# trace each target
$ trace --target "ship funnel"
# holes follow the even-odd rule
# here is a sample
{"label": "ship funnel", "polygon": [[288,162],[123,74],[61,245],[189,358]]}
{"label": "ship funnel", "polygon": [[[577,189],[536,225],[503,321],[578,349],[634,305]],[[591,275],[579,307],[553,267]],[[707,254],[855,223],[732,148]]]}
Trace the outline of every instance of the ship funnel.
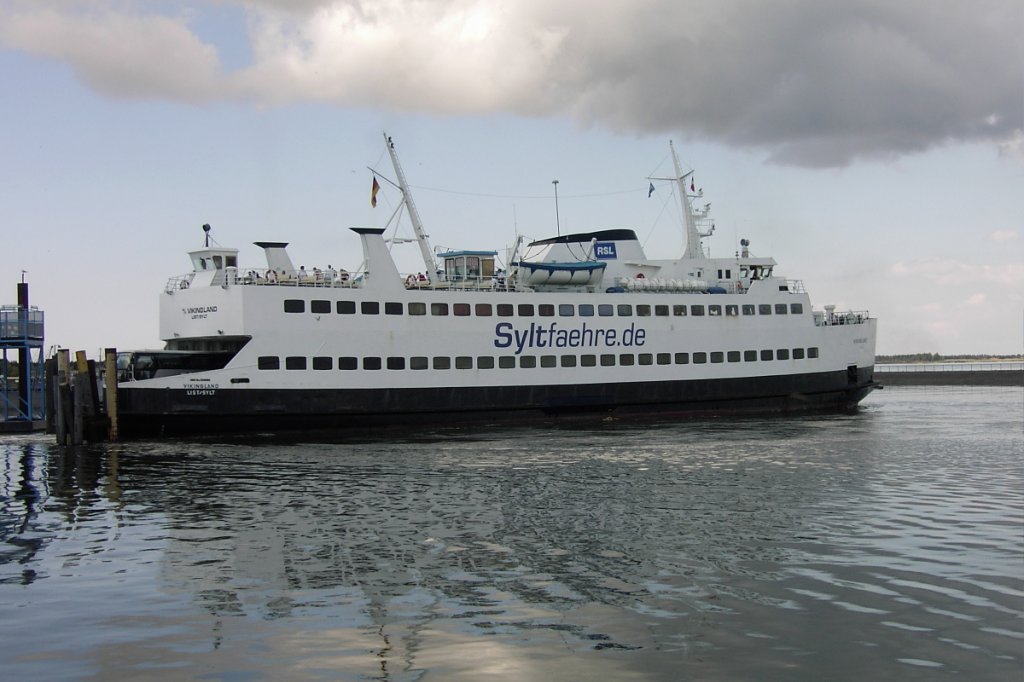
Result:
{"label": "ship funnel", "polygon": [[365,277],[364,288],[370,288],[376,291],[391,291],[396,292],[404,290],[400,274],[383,238],[384,228],[362,228],[352,227],[351,230],[360,236],[364,258]]}
{"label": "ship funnel", "polygon": [[267,260],[268,269],[273,270],[279,274],[283,273],[291,276],[295,276],[295,269],[286,251],[287,243],[273,242],[254,242],[255,245],[264,249]]}

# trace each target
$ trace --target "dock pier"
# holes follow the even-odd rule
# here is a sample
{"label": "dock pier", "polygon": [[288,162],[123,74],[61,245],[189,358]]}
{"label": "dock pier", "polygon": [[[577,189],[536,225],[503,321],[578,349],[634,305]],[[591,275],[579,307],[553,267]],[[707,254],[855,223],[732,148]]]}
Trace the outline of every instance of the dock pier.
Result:
{"label": "dock pier", "polygon": [[[54,369],[51,373],[54,418],[51,432],[55,434],[57,443],[61,445],[78,445],[88,442],[118,441],[116,349],[107,347],[104,352],[104,361],[102,365],[88,359],[84,351],[77,351],[72,364],[69,350],[61,349],[47,363]],[[99,390],[102,384],[103,392]]]}

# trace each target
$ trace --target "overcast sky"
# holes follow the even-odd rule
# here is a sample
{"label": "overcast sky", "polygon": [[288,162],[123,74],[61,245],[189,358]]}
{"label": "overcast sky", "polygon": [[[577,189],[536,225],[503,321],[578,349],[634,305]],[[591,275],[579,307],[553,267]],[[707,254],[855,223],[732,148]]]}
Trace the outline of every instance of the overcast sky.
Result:
{"label": "overcast sky", "polygon": [[[731,256],[740,237],[751,238],[755,254],[775,257],[786,277],[804,280],[814,304],[869,310],[880,319],[878,352],[1020,353],[1024,344],[1024,2],[1018,0],[939,2],[933,0],[631,1],[327,0],[0,0],[0,219],[3,225],[0,302],[13,304],[22,269],[32,288],[32,302],[46,311],[48,343],[78,348],[157,346],[157,298],[167,278],[189,269],[185,252],[201,244],[200,224],[211,223],[218,242],[242,248],[243,265],[260,266],[256,239],[289,241],[297,264],[359,266],[358,242],[345,226],[384,224],[395,198],[368,207],[369,164],[389,173],[380,136],[382,128],[394,136],[435,246],[503,249],[518,232],[541,239],[555,231],[551,180],[558,178],[562,229],[635,228],[653,257],[677,256],[683,246],[668,184],[647,199],[647,176],[670,173],[666,143],[673,138],[718,218],[712,255]],[[416,269],[416,250],[397,254],[402,269]]]}

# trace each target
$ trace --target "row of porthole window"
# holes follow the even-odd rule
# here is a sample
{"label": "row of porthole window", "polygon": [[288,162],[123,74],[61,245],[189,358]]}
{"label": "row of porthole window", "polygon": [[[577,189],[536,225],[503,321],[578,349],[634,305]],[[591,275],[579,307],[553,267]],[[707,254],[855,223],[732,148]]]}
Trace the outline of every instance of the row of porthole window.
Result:
{"label": "row of porthole window", "polygon": [[[515,317],[569,317],[618,316],[622,317],[679,316],[735,316],[803,314],[803,303],[749,304],[689,304],[645,304],[513,304],[422,302],[389,302],[365,301],[359,303],[349,300],[332,302],[328,300],[308,300],[309,313],[318,314],[356,314],[357,310],[363,315],[404,315],[417,316],[442,316]],[[283,304],[285,313],[306,313],[307,301],[303,299],[285,299]]]}
{"label": "row of porthole window", "polygon": [[[759,361],[816,359],[820,356],[818,347],[733,351],[621,354],[547,355],[498,356],[458,356],[454,358],[443,356],[386,357],[318,356],[310,358],[303,356],[285,356],[283,366],[287,370],[334,370],[382,370],[426,370],[516,368],[533,368],[615,366],[690,364],[755,362]],[[261,370],[278,370],[283,367],[279,356],[259,356],[256,367]]]}

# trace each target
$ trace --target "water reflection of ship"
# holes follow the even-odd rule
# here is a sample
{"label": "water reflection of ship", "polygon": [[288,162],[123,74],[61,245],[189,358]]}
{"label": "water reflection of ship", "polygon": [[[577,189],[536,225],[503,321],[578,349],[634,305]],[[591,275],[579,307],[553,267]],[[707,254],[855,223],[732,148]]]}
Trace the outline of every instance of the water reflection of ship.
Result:
{"label": "water reflection of ship", "polygon": [[[688,585],[682,598],[687,611],[702,610],[701,588],[744,561],[778,561],[770,539],[777,531],[773,519],[745,513],[742,529],[722,505],[722,491],[697,470],[687,481],[635,474],[636,462],[573,460],[562,446],[552,441],[523,468],[506,463],[507,440],[455,443],[454,451],[439,454],[429,443],[340,446],[208,446],[204,452],[166,445],[75,452],[51,450],[20,470],[26,479],[16,485],[41,491],[27,506],[39,509],[41,500],[59,501],[60,519],[46,521],[54,535],[57,525],[115,508],[105,519],[115,526],[127,518],[135,530],[160,539],[160,594],[184,595],[211,617],[209,635],[216,648],[236,617],[268,621],[291,618],[298,624],[314,616],[338,624],[333,646],[376,651],[382,673],[395,664],[410,670],[439,631],[466,644],[485,634],[561,637],[569,648],[630,648],[639,645],[628,629],[580,615],[587,608],[640,615],[666,572]],[[580,447],[602,447],[585,433],[565,435]],[[679,485],[685,485],[691,509],[679,509]]]}

